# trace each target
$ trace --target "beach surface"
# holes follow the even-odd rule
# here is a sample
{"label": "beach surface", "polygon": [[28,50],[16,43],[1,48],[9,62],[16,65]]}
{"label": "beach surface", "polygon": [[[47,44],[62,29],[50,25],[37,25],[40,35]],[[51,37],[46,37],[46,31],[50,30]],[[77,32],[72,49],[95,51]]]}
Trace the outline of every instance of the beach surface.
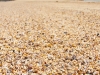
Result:
{"label": "beach surface", "polygon": [[100,75],[100,3],[90,2],[73,2],[57,1],[51,2],[47,1],[43,2],[35,1],[9,1],[5,2],[0,2],[0,75]]}

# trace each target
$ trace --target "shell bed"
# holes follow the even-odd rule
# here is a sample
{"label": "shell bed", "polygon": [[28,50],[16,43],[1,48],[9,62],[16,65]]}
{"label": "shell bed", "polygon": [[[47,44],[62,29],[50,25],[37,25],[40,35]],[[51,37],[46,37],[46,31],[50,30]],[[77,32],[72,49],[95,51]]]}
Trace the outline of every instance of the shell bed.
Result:
{"label": "shell bed", "polygon": [[22,1],[9,1],[7,2],[0,2],[0,75],[100,75],[100,3],[96,3],[88,2],[90,3],[82,2],[34,2],[30,1],[26,2]]}

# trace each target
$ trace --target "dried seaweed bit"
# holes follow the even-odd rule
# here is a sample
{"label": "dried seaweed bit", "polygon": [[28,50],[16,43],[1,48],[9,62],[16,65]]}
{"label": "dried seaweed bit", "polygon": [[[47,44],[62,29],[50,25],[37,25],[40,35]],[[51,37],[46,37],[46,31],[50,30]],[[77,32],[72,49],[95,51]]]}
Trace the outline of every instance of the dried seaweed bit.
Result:
{"label": "dried seaweed bit", "polygon": [[28,57],[24,57],[24,59],[28,59]]}
{"label": "dried seaweed bit", "polygon": [[34,47],[39,47],[41,45],[37,43],[36,44],[35,42]]}
{"label": "dried seaweed bit", "polygon": [[41,33],[43,35],[46,33]]}
{"label": "dried seaweed bit", "polygon": [[47,67],[50,65],[46,64],[44,65]]}
{"label": "dried seaweed bit", "polygon": [[86,71],[86,74],[93,75],[93,72]]}
{"label": "dried seaweed bit", "polygon": [[81,61],[81,65],[84,65],[85,64],[84,60],[82,63]]}
{"label": "dried seaweed bit", "polygon": [[33,69],[32,68],[32,67],[28,66],[28,71]]}
{"label": "dried seaweed bit", "polygon": [[28,45],[30,45],[30,46],[35,44],[31,41],[28,41]]}
{"label": "dried seaweed bit", "polygon": [[63,41],[62,40],[58,40],[58,44],[63,44]]}
{"label": "dried seaweed bit", "polygon": [[71,61],[74,60],[76,60],[76,55],[73,55]]}
{"label": "dried seaweed bit", "polygon": [[38,73],[38,71],[36,70],[34,70],[33,73]]}
{"label": "dried seaweed bit", "polygon": [[97,32],[97,36],[100,37],[100,34],[98,33]]}
{"label": "dried seaweed bit", "polygon": [[56,2],[58,2],[57,0]]}
{"label": "dried seaweed bit", "polygon": [[15,50],[13,50],[13,53],[15,53]]}
{"label": "dried seaweed bit", "polygon": [[89,57],[90,61],[92,58],[93,57]]}
{"label": "dried seaweed bit", "polygon": [[7,38],[0,38],[0,40],[5,40]]}
{"label": "dried seaweed bit", "polygon": [[81,45],[81,43],[77,43],[77,45]]}
{"label": "dried seaweed bit", "polygon": [[67,32],[65,32],[63,33],[67,35]]}
{"label": "dried seaweed bit", "polygon": [[65,60],[69,60],[69,59],[66,55]]}

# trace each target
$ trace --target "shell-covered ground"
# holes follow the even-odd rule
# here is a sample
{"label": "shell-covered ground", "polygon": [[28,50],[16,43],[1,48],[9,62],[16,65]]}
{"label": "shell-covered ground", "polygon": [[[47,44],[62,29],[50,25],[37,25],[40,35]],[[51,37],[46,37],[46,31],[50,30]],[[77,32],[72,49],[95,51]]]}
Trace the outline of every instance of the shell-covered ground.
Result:
{"label": "shell-covered ground", "polygon": [[10,1],[12,2],[0,2],[0,75],[100,75],[100,3],[92,3],[74,2],[70,3],[58,2],[16,2]]}

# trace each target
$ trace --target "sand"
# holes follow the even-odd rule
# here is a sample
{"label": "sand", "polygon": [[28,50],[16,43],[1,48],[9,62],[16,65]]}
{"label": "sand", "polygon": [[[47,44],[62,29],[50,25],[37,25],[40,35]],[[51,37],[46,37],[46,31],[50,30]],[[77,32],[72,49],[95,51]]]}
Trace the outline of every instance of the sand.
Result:
{"label": "sand", "polygon": [[100,3],[94,3],[88,2],[90,3],[82,2],[32,2],[34,1],[22,2],[13,1],[9,2],[0,2],[0,75],[100,75]]}

